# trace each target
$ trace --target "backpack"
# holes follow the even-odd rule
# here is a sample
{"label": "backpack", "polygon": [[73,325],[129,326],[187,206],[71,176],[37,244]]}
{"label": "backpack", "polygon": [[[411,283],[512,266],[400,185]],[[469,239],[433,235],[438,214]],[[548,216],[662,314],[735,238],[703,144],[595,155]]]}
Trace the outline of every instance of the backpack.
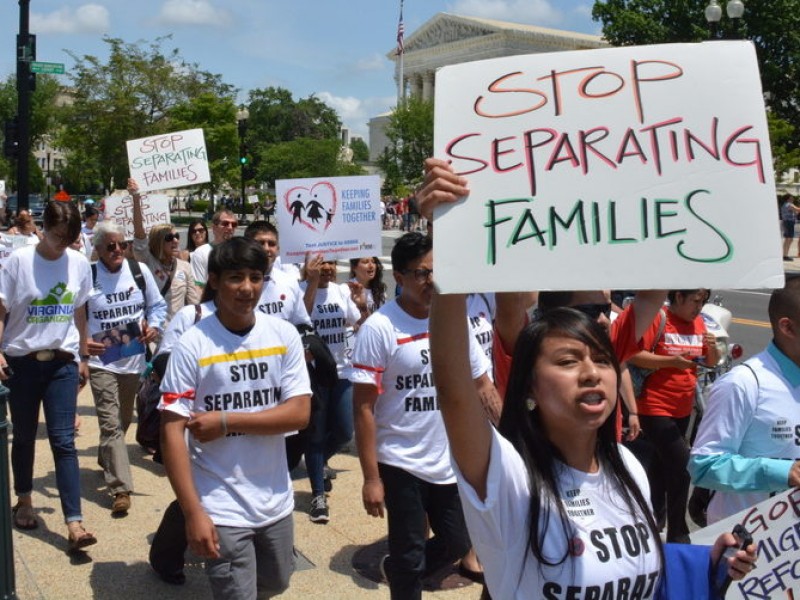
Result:
{"label": "backpack", "polygon": [[[139,263],[135,260],[130,258],[125,258],[128,264],[132,275],[138,288],[139,288],[143,296],[146,302],[146,282]],[[92,262],[91,266],[93,287],[97,288],[97,264]]]}
{"label": "backpack", "polygon": [[[136,396],[137,426],[136,431],[136,441],[146,450],[154,455],[154,461],[161,463],[160,444],[160,412],[157,408],[161,398],[160,386],[170,354],[166,353],[155,357],[143,375],[138,388]],[[201,307],[195,304],[195,314],[194,325],[198,322],[202,315]]]}
{"label": "backpack", "polygon": [[[641,396],[646,378],[656,370],[654,369],[639,367],[629,363],[628,369],[633,386],[634,396],[637,400]],[[658,313],[659,324],[657,334],[649,351],[655,352],[656,347],[664,332],[666,324],[666,314],[662,307]]]}

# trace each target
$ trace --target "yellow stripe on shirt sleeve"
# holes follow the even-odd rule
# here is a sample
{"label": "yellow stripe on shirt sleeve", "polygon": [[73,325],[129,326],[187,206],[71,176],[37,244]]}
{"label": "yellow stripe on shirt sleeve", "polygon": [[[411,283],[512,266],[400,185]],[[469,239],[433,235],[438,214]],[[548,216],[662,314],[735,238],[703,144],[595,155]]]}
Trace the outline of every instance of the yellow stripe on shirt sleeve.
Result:
{"label": "yellow stripe on shirt sleeve", "polygon": [[277,346],[268,348],[245,350],[233,353],[227,353],[200,358],[197,365],[204,367],[214,364],[261,358],[271,356],[283,355],[287,353],[287,346]]}

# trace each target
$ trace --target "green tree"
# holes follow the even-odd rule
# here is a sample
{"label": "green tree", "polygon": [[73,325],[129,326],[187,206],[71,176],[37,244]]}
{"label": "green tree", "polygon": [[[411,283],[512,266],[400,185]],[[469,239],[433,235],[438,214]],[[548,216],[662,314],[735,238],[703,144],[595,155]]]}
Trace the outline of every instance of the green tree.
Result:
{"label": "green tree", "polygon": [[[42,170],[32,158],[32,153],[45,134],[54,131],[57,127],[62,110],[58,105],[57,101],[61,88],[57,79],[52,76],[39,74],[37,78],[36,88],[31,95],[30,142],[31,155],[29,157],[31,164],[29,171],[31,191],[38,192],[44,184]],[[17,103],[16,75],[10,75],[4,82],[0,83],[0,125],[18,114]],[[7,185],[16,180],[15,165],[13,161],[0,157],[0,179],[6,179]],[[4,131],[0,130],[0,139]]]}
{"label": "green tree", "polygon": [[68,161],[75,160],[81,164],[81,182],[92,180],[104,187],[123,186],[128,176],[126,145],[127,140],[163,133],[174,129],[171,121],[171,111],[206,92],[225,98],[233,98],[234,89],[222,81],[221,76],[212,74],[183,59],[177,49],[164,53],[161,46],[168,38],[159,38],[145,47],[143,42],[127,43],[120,39],[105,37],[109,50],[108,61],[90,55],[78,56],[71,54],[76,63],[71,75],[73,86],[73,103],[67,110],[58,143],[66,152]]}
{"label": "green tree", "polygon": [[369,149],[365,141],[361,138],[353,138],[350,143],[350,148],[353,152],[353,161],[357,163],[364,163],[369,161]]}
{"label": "green tree", "polygon": [[386,175],[384,186],[384,193],[395,194],[402,189],[421,180],[423,160],[433,154],[433,103],[416,97],[411,97],[396,107],[390,118],[386,131],[389,144],[377,162]]}
{"label": "green tree", "polygon": [[[737,31],[732,31],[736,23],[724,16],[720,24],[723,37],[743,37],[752,41],[756,48],[764,91],[768,94],[770,108],[777,117],[791,123],[800,123],[800,9],[800,0],[745,0],[746,10]],[[613,45],[653,44],[671,42],[701,41],[709,37],[704,12],[709,0],[596,0],[593,9],[593,19],[602,23],[604,37]],[[800,147],[800,133],[796,129],[791,140],[791,147]],[[725,1],[719,3],[724,7]]]}
{"label": "green tree", "polygon": [[173,131],[199,127],[203,129],[212,182],[203,186],[215,193],[223,182],[239,181],[240,173],[238,158],[238,135],[236,119],[237,108],[232,97],[220,97],[210,92],[206,92],[175,107],[170,112],[170,124]]}
{"label": "green tree", "polygon": [[276,179],[319,176],[334,176],[342,173],[345,168],[339,160],[341,122],[336,111],[313,95],[296,101],[290,91],[279,87],[250,90],[247,106],[249,113],[245,143],[253,162],[252,167],[257,179],[273,185]]}

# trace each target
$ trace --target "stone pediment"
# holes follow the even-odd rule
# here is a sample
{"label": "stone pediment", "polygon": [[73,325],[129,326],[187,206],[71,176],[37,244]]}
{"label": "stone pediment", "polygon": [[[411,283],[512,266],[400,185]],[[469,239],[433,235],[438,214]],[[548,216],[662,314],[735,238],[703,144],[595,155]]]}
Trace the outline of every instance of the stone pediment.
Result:
{"label": "stone pediment", "polygon": [[491,35],[498,32],[498,28],[486,26],[482,24],[467,22],[460,18],[440,12],[426,24],[407,39],[404,46],[407,53],[423,50],[454,42]]}
{"label": "stone pediment", "polygon": [[[537,26],[443,13],[438,13],[404,40],[405,55],[409,56],[418,52],[425,54],[425,50],[430,50],[451,44],[490,45],[498,40],[523,39],[533,46],[537,45],[554,49],[570,49],[600,47],[607,45],[600,37],[584,34],[546,28]],[[398,60],[394,49],[386,55],[393,61]]]}

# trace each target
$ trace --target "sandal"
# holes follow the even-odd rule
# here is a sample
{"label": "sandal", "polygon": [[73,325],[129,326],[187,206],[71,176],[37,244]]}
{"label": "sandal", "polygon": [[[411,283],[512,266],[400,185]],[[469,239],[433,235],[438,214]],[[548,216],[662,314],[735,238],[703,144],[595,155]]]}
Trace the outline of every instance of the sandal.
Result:
{"label": "sandal", "polygon": [[[91,533],[87,531],[82,524],[74,530],[69,532],[68,540],[69,550],[71,552],[79,550],[97,543],[97,538]],[[73,535],[75,530],[79,535]]]}
{"label": "sandal", "polygon": [[12,509],[13,522],[16,527],[21,530],[33,530],[38,528],[39,524],[33,510],[32,505],[28,504],[17,503]]}

